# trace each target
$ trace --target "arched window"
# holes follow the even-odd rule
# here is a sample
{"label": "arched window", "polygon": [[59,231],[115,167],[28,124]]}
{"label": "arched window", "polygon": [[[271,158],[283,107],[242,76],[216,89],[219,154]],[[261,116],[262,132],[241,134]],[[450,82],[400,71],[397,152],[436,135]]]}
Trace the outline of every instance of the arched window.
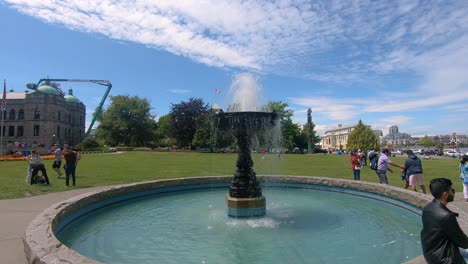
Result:
{"label": "arched window", "polygon": [[13,109],[10,110],[9,119],[11,120],[15,120],[15,110]]}
{"label": "arched window", "polygon": [[20,120],[24,119],[24,110],[22,109],[20,109],[18,115],[18,119]]}
{"label": "arched window", "polygon": [[36,108],[34,114],[34,119],[40,119],[40,112],[38,108]]}

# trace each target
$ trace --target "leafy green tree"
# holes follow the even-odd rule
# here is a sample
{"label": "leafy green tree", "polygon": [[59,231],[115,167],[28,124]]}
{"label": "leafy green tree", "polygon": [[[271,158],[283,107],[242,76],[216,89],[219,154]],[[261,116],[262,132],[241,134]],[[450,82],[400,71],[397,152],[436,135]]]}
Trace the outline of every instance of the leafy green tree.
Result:
{"label": "leafy green tree", "polygon": [[166,147],[167,146],[171,146],[176,144],[176,140],[172,138],[171,139],[170,131],[172,124],[172,117],[168,114],[166,115],[161,116],[157,122],[157,126],[155,132],[156,141],[157,145]]}
{"label": "leafy green tree", "polygon": [[210,123],[211,119],[208,113],[204,113],[206,114],[202,114],[197,117],[196,127],[196,131],[194,137],[192,141],[192,145],[195,147],[205,148],[212,147],[212,140],[213,130]]}
{"label": "leafy green tree", "polygon": [[[301,141],[300,136],[301,131],[299,126],[292,121],[292,117],[294,114],[293,110],[288,109],[288,104],[281,101],[270,101],[265,108],[270,111],[274,111],[278,114],[280,121],[282,138],[281,139],[281,145],[286,148],[291,149],[295,147],[301,147],[296,144]],[[302,146],[302,143],[298,144]]]}
{"label": "leafy green tree", "polygon": [[201,98],[190,98],[189,101],[183,101],[177,104],[172,104],[171,108],[170,115],[172,119],[170,132],[171,136],[175,138],[180,146],[181,147],[187,147],[191,145],[196,132],[197,124],[197,118],[201,115],[207,113],[209,108],[208,104],[205,104]]}
{"label": "leafy green tree", "polygon": [[348,136],[347,149],[349,150],[353,149],[370,150],[370,149],[379,150],[378,138],[374,133],[371,128],[367,126],[359,119],[357,126],[352,130]]}
{"label": "leafy green tree", "polygon": [[100,115],[99,120],[100,124],[98,127],[97,135],[107,144],[113,146],[119,145],[130,146],[143,146],[154,139],[154,131],[156,128],[155,116],[150,113],[151,108],[147,99],[141,99],[137,96],[131,97],[122,95],[110,97],[111,103],[109,107]]}
{"label": "leafy green tree", "polygon": [[425,136],[419,140],[419,144],[423,146],[427,149],[427,148],[432,147],[436,145],[432,137],[430,137],[426,135],[427,136]]}

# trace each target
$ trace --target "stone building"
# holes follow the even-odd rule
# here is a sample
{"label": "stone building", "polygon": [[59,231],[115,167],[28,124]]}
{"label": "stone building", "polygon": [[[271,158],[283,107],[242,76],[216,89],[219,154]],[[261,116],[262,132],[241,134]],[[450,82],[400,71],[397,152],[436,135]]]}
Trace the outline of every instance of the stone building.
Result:
{"label": "stone building", "polygon": [[31,92],[17,92],[11,91],[6,93],[7,110],[3,112],[4,119],[2,128],[3,132],[3,145],[4,152],[14,149],[18,149],[18,145],[28,149],[32,147],[43,148],[48,148],[55,143],[74,145],[80,142],[84,136],[85,132],[85,105],[76,97],[74,96],[71,88],[65,96],[60,90],[48,85],[41,85],[38,89]]}
{"label": "stone building", "polygon": [[389,133],[381,138],[381,144],[385,145],[394,146],[409,146],[409,145],[414,143],[414,139],[409,134],[405,133],[400,133],[398,127],[399,126],[394,125],[389,128]]}
{"label": "stone building", "polygon": [[358,125],[353,125],[343,126],[342,124],[338,124],[337,128],[330,130],[329,130],[324,133],[326,134],[321,137],[322,148],[324,149],[331,150],[340,149],[341,145],[342,149],[346,149],[348,138],[349,133]]}

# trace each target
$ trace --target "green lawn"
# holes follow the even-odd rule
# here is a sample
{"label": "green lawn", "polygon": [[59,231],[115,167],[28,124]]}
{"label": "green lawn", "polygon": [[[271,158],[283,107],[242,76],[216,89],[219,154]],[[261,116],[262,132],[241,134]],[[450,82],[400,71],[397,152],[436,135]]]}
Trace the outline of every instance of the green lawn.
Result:
{"label": "green lawn", "polygon": [[[235,169],[236,154],[186,153],[142,152],[129,152],[118,154],[93,154],[83,155],[77,169],[77,188],[83,188],[97,186],[118,184],[151,180],[181,177],[225,175],[232,175]],[[283,155],[283,159],[278,159],[276,155],[267,155],[263,161],[260,154],[253,154],[254,168],[257,175],[288,175],[319,176],[348,179],[352,179],[352,173],[348,155],[341,156],[316,154],[312,155]],[[44,161],[51,182],[50,186],[25,184],[27,161],[1,161],[0,166],[0,199],[18,198],[27,196],[67,190],[64,179],[56,179],[56,173],[51,169],[52,161]],[[440,158],[432,160],[423,160],[423,164],[426,186],[431,178],[446,177],[452,180],[457,191],[462,191],[462,186],[458,179],[458,159]],[[375,172],[366,167],[361,171],[361,180],[371,182],[379,182]],[[399,169],[395,168],[395,172],[387,174],[391,185],[402,187],[404,183],[400,178]],[[406,156],[391,158],[396,163],[403,164]]]}

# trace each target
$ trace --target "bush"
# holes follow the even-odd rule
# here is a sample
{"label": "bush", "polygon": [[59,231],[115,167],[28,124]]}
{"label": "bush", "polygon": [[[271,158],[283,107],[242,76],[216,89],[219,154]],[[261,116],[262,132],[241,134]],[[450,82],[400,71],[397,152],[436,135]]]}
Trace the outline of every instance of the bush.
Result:
{"label": "bush", "polygon": [[98,140],[94,137],[89,137],[83,142],[82,143],[82,149],[87,150],[92,150],[97,149],[101,147],[101,145]]}

